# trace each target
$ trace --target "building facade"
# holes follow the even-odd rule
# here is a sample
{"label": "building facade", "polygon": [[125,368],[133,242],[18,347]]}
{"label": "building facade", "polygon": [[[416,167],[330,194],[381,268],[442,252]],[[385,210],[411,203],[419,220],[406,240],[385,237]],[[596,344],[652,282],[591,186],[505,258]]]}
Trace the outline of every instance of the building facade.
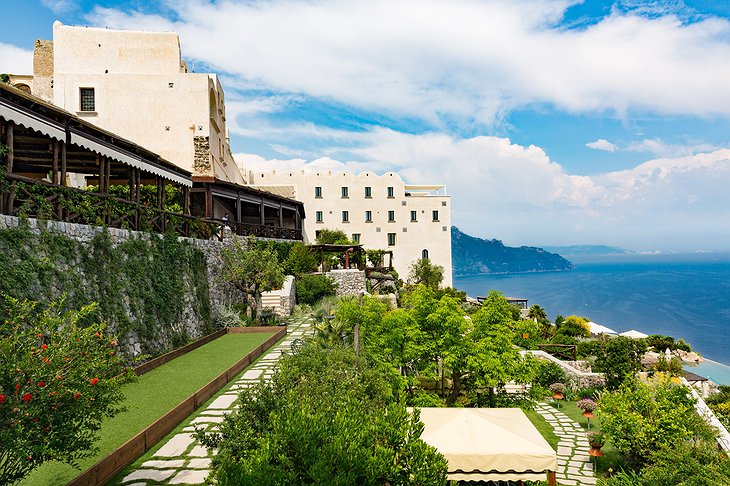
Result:
{"label": "building facade", "polygon": [[216,75],[192,73],[182,59],[179,38],[175,32],[143,32],[67,26],[55,21],[53,28],[53,41],[37,40],[34,49],[34,70],[31,90],[33,95],[50,102],[95,125],[133,141],[194,174],[238,184],[247,183],[234,160],[230,149],[223,90]]}
{"label": "building facade", "polygon": [[304,202],[307,214],[303,229],[305,242],[312,243],[316,240],[317,231],[323,229],[338,229],[344,231],[351,239],[369,249],[393,250],[393,265],[401,277],[406,280],[411,264],[421,258],[427,257],[434,263],[445,267],[444,285],[452,286],[451,227],[451,202],[444,185],[406,185],[398,174],[390,172],[380,176],[372,172],[356,174],[341,172],[272,171],[252,173],[251,182],[256,187]]}

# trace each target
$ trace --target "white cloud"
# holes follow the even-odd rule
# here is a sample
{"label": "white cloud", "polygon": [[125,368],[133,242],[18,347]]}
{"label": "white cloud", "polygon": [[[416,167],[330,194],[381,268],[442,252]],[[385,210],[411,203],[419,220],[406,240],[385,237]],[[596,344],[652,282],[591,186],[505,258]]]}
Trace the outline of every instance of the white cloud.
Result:
{"label": "white cloud", "polygon": [[0,72],[11,74],[32,74],[32,61],[33,55],[32,51],[25,50],[13,45],[0,42]]}
{"label": "white cloud", "polygon": [[241,78],[245,84],[286,93],[296,93],[399,116],[417,117],[433,123],[489,124],[514,107],[544,102],[570,112],[608,111],[623,114],[634,111],[665,114],[730,115],[730,63],[730,21],[709,16],[689,23],[674,14],[645,16],[618,9],[596,24],[572,30],[557,26],[571,1],[529,0],[456,0],[449,2],[366,0],[336,1],[279,0],[267,2],[168,2],[178,19],[98,7],[88,17],[94,24],[120,28],[175,30],[181,34],[184,56],[206,61],[212,68]]}
{"label": "white cloud", "polygon": [[78,1],[74,0],[41,0],[41,3],[47,8],[56,14],[67,14],[71,11],[78,9]]}
{"label": "white cloud", "polygon": [[356,172],[370,169],[379,173],[395,169],[410,183],[445,183],[453,199],[452,208],[454,224],[475,235],[500,238],[511,244],[595,242],[644,249],[690,249],[709,245],[718,248],[730,248],[730,227],[718,223],[730,220],[730,192],[725,189],[730,181],[730,148],[683,157],[654,159],[627,170],[588,176],[570,175],[539,147],[518,145],[505,138],[483,137],[460,139],[441,134],[409,135],[385,129],[377,129],[358,136],[357,147],[348,149],[351,156],[337,160],[333,158],[268,160],[256,155],[238,154],[237,158],[250,170],[346,170]]}
{"label": "white cloud", "polygon": [[597,150],[610,152],[614,152],[618,149],[616,145],[604,139],[597,139],[597,140],[584,144],[588,147],[592,149]]}
{"label": "white cloud", "polygon": [[706,143],[690,144],[671,144],[657,138],[651,139],[644,139],[640,141],[633,142],[628,145],[627,150],[636,152],[647,153],[657,157],[680,157],[693,154],[712,151],[719,148]]}

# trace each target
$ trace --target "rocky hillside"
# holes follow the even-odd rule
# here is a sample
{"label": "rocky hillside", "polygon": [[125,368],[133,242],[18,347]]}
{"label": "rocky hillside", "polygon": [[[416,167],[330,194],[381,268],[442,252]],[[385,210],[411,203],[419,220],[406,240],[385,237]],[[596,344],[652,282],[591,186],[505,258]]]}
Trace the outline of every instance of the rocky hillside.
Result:
{"label": "rocky hillside", "polygon": [[499,240],[490,240],[473,237],[462,232],[456,227],[452,227],[452,254],[453,276],[504,273],[518,273],[572,270],[573,266],[570,261],[557,254],[548,252],[541,248],[525,246],[519,247],[507,247]]}

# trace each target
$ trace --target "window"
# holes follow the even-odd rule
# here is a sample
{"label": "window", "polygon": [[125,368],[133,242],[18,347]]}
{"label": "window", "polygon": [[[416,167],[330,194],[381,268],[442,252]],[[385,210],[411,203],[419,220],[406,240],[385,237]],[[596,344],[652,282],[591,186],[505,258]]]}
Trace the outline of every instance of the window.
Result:
{"label": "window", "polygon": [[322,198],[322,187],[318,186],[316,187],[315,188],[315,198]]}
{"label": "window", "polygon": [[355,234],[352,234],[352,241],[357,244],[360,244],[361,240],[361,234],[357,233],[353,233]]}
{"label": "window", "polygon": [[391,210],[389,211],[388,212],[388,221],[390,222],[394,222],[395,220],[395,212]]}
{"label": "window", "polygon": [[346,222],[345,223],[349,222],[349,211],[342,211],[342,222]]}
{"label": "window", "polygon": [[364,195],[365,198],[371,198],[372,196],[372,189],[370,186],[366,186],[364,189],[365,194]]}
{"label": "window", "polygon": [[437,210],[433,210],[432,213],[432,220],[435,221],[439,221],[439,211]]}
{"label": "window", "polygon": [[348,187],[344,186],[342,187],[341,188],[341,197],[344,198],[348,198],[349,196],[349,191]]}
{"label": "window", "polygon": [[427,249],[423,249],[422,252],[422,259],[428,259],[429,257],[429,253]]}
{"label": "window", "polygon": [[389,186],[388,188],[387,186],[387,197],[390,198],[394,198],[394,187]]}
{"label": "window", "polygon": [[95,103],[95,88],[80,88],[80,111],[85,112],[96,112]]}
{"label": "window", "polygon": [[318,223],[322,223],[323,221],[323,212],[321,211],[316,211],[316,222]]}
{"label": "window", "polygon": [[396,242],[396,233],[388,233],[388,246],[395,246]]}
{"label": "window", "polygon": [[372,222],[372,211],[365,211],[365,222]]}
{"label": "window", "polygon": [[410,210],[410,218],[411,222],[416,222],[417,220],[417,211],[412,210],[411,212]]}

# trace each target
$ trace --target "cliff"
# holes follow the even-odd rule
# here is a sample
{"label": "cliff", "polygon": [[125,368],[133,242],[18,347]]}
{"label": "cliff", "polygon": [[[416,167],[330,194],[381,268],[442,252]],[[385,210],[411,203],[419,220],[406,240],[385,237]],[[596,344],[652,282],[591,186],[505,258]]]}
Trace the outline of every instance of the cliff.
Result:
{"label": "cliff", "polygon": [[527,246],[517,247],[507,247],[499,240],[490,240],[473,237],[462,232],[456,227],[452,227],[452,246],[453,276],[471,275],[538,272],[571,270],[573,266],[570,261],[557,254],[548,252],[540,248]]}

